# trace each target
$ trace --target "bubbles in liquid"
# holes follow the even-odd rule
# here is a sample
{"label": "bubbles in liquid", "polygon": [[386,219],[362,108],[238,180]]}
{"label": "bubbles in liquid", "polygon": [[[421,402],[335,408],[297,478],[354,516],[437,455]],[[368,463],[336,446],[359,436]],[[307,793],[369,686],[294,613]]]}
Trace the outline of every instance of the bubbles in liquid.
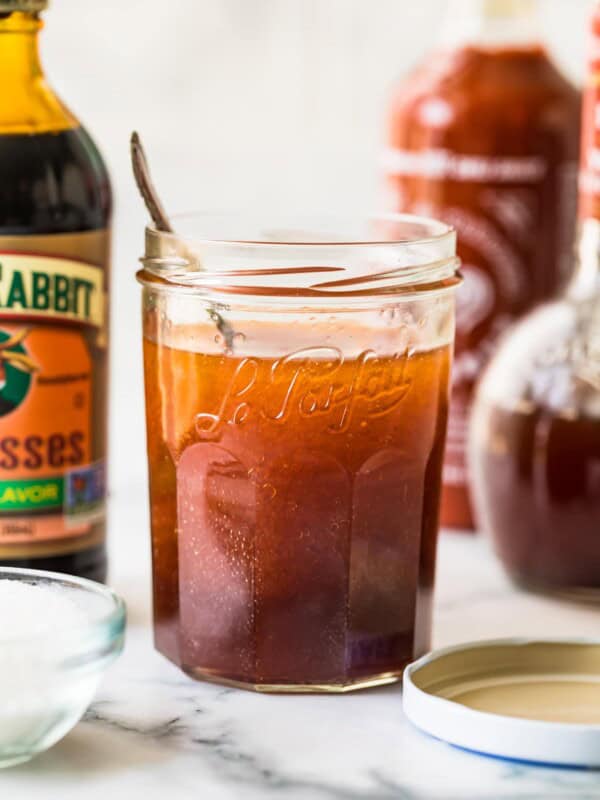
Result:
{"label": "bubbles in liquid", "polygon": [[379,315],[384,321],[386,325],[398,325],[413,326],[416,322],[414,314],[409,310],[403,307],[403,304],[389,304],[380,309]]}
{"label": "bubbles in liquid", "polygon": [[173,325],[172,321],[165,311],[161,311],[159,316],[160,322],[160,327],[163,333],[167,333],[171,331]]}
{"label": "bubbles in liquid", "polygon": [[386,324],[391,325],[396,321],[397,306],[386,306],[380,310],[380,315]]}

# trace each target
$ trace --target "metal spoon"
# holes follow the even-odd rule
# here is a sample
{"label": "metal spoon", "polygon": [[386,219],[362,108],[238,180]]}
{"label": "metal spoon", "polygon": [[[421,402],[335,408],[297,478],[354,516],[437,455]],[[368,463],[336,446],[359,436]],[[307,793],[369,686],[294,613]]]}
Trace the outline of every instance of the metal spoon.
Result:
{"label": "metal spoon", "polygon": [[[133,172],[136,184],[152,220],[157,230],[169,233],[175,233],[152,180],[147,157],[138,133],[134,131],[131,136],[130,145]],[[224,319],[212,302],[206,311],[223,338],[227,352],[233,353],[236,332],[228,322]],[[189,260],[198,265],[198,260],[195,256]]]}

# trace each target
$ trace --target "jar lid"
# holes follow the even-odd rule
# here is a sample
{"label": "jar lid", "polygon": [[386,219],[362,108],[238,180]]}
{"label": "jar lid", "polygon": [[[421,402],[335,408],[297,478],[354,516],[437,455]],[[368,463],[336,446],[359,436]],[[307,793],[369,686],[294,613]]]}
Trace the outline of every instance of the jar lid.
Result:
{"label": "jar lid", "polygon": [[508,639],[462,645],[433,652],[407,667],[404,676],[403,703],[406,717],[424,732],[458,747],[500,758],[562,766],[600,768],[600,642],[576,640],[541,641]]}
{"label": "jar lid", "polygon": [[25,12],[29,12],[33,13],[42,11],[48,7],[49,0],[0,0],[0,13]]}

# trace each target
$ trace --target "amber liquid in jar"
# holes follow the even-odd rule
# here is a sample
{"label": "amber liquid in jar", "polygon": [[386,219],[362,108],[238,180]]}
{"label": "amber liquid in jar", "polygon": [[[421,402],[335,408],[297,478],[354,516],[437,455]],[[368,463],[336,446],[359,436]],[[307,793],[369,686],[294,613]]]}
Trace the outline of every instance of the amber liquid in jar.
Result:
{"label": "amber liquid in jar", "polygon": [[320,347],[300,350],[278,359],[258,355],[206,354],[194,350],[194,341],[206,341],[207,332],[185,327],[157,341],[155,312],[147,313],[144,342],[154,570],[155,631],[158,649],[196,676],[250,685],[283,687],[303,685],[356,686],[377,676],[399,675],[404,665],[428,648],[438,520],[440,478],[446,417],[450,347],[383,358],[369,351],[345,360],[335,348]]}

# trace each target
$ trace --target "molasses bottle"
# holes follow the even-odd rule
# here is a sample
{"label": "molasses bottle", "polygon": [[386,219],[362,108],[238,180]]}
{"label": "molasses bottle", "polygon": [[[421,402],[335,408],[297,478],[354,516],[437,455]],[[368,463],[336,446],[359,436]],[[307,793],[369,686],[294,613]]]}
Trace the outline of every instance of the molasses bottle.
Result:
{"label": "molasses bottle", "polygon": [[395,90],[392,100],[385,165],[391,209],[436,217],[454,226],[458,234],[458,253],[463,263],[464,283],[458,293],[456,353],[445,463],[441,521],[445,526],[472,530],[473,524],[466,456],[467,431],[474,387],[502,332],[536,304],[553,297],[571,274],[571,250],[575,229],[577,160],[579,147],[580,95],[561,74],[540,39],[540,4],[534,0],[451,0],[440,46]]}
{"label": "molasses bottle", "polygon": [[508,335],[489,366],[480,385],[474,409],[470,451],[477,513],[509,575],[519,584],[529,588],[571,594],[600,596],[600,3],[592,23],[593,38],[584,105],[579,205],[580,217],[577,269],[563,296],[531,313]]}
{"label": "molasses bottle", "polygon": [[0,561],[1,565],[55,570],[100,580],[105,579],[105,464],[106,450],[108,274],[111,191],[106,168],[92,139],[47,84],[38,56],[38,35],[42,26],[39,14],[47,5],[46,0],[0,0],[0,295]]}

